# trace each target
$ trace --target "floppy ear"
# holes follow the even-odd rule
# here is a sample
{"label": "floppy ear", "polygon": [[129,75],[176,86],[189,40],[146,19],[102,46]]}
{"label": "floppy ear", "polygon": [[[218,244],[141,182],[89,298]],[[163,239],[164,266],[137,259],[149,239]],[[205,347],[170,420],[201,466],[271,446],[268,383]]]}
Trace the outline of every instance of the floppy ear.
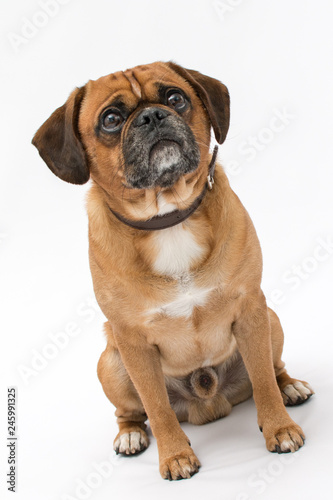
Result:
{"label": "floppy ear", "polygon": [[216,139],[219,144],[223,143],[226,137],[229,128],[230,116],[230,101],[227,87],[219,81],[194,70],[186,69],[172,62],[167,62],[168,66],[190,83],[203,103],[209,116],[215,135]]}
{"label": "floppy ear", "polygon": [[89,178],[89,169],[88,162],[79,135],[78,126],[78,122],[80,107],[85,91],[85,87],[81,87],[73,91],[64,105],[56,109],[53,113],[39,129],[33,138],[32,143],[38,150],[40,155],[52,172],[63,180],[75,184],[83,184],[87,182]]}

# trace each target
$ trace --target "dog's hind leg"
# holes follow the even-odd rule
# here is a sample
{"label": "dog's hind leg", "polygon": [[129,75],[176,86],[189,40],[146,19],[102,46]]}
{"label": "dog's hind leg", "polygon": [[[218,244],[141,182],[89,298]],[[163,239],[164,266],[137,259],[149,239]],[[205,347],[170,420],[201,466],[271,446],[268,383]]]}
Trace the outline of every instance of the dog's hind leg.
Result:
{"label": "dog's hind leg", "polygon": [[268,308],[271,328],[272,350],[274,368],[278,385],[285,405],[290,406],[298,405],[303,403],[311,397],[315,393],[311,387],[307,382],[291,378],[288,374],[285,368],[285,363],[281,360],[284,338],[283,330],[278,317],[272,309]]}
{"label": "dog's hind leg", "polygon": [[[145,430],[146,426],[144,422],[147,418],[145,411],[140,398],[123,364],[118,351],[109,340],[107,347],[100,357],[98,365],[98,376],[107,397],[116,408],[117,421],[119,428],[119,432],[114,441],[114,450],[118,453],[129,455],[137,454],[148,447],[149,441]],[[108,323],[105,330],[109,333]]]}

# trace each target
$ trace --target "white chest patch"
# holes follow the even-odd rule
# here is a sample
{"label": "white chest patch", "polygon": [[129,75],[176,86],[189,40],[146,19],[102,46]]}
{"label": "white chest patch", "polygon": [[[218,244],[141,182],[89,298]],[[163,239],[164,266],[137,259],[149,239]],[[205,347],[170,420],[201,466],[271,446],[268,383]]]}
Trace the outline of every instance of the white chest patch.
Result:
{"label": "white chest patch", "polygon": [[[188,318],[192,315],[194,307],[203,306],[206,302],[207,298],[212,289],[200,288],[194,285],[191,279],[190,272],[191,265],[203,255],[204,250],[196,241],[195,237],[190,230],[186,229],[182,223],[171,228],[156,232],[154,242],[157,249],[157,256],[153,265],[154,271],[162,275],[166,275],[171,277],[178,281],[178,291],[175,296],[174,300],[147,311],[147,315],[164,314],[173,317],[184,317]],[[172,204],[161,203],[160,208],[161,212],[174,209]]]}
{"label": "white chest patch", "polygon": [[191,286],[184,288],[180,285],[179,291],[174,300],[168,303],[164,304],[159,307],[147,311],[148,315],[155,314],[164,314],[173,317],[183,317],[187,318],[191,317],[194,308],[198,306],[204,306],[207,300],[208,296],[212,289],[199,288],[194,286]]}
{"label": "white chest patch", "polygon": [[183,224],[178,225],[161,231],[157,231],[155,235],[155,242],[157,249],[157,256],[153,265],[154,271],[160,274],[171,276],[176,278],[181,276],[188,272],[193,262],[201,257],[203,253],[203,250],[196,241],[192,233],[185,228]]}

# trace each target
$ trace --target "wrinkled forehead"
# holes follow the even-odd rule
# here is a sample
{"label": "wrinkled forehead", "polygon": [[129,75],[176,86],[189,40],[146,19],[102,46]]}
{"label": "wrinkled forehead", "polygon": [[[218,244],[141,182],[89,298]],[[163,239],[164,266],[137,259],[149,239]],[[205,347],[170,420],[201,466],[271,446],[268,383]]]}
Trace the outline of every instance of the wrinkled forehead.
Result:
{"label": "wrinkled forehead", "polygon": [[141,65],[125,71],[120,71],[88,82],[86,86],[86,94],[83,107],[85,109],[89,108],[93,112],[101,111],[105,107],[111,105],[117,106],[120,102],[131,108],[136,107],[140,101],[158,101],[160,88],[173,86],[180,87],[189,92],[190,87],[185,80],[163,63],[155,63],[147,65]]}

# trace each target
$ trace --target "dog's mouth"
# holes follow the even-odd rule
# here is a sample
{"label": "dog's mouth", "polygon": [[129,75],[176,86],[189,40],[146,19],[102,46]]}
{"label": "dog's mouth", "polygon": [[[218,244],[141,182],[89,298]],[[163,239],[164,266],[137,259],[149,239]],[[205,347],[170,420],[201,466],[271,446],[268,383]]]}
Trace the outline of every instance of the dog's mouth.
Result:
{"label": "dog's mouth", "polygon": [[158,186],[164,188],[168,188],[175,184],[182,175],[184,175],[184,158],[182,152],[181,145],[176,141],[168,139],[162,139],[152,146],[149,155],[149,163],[150,171],[154,173],[155,178],[153,184],[154,186]]}
{"label": "dog's mouth", "polygon": [[149,188],[153,187],[170,188],[177,182],[182,175],[196,169],[198,164],[197,158],[192,163],[184,154],[183,149],[180,143],[172,139],[167,139],[163,138],[154,143],[147,152],[147,161],[143,164],[137,165],[133,173],[133,170],[128,177],[129,184],[136,188]]}
{"label": "dog's mouth", "polygon": [[149,160],[151,167],[155,168],[168,168],[174,164],[179,162],[181,153],[180,145],[176,141],[168,139],[161,139],[154,144],[151,148],[149,156]]}

